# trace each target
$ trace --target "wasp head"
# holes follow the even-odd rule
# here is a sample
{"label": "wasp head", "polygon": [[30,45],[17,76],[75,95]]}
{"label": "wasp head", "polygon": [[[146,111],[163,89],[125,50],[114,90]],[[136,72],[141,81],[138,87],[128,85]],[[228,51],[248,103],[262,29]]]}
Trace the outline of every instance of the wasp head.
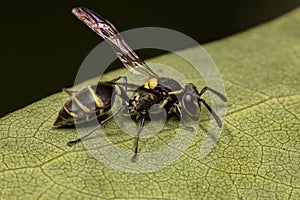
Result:
{"label": "wasp head", "polygon": [[185,85],[182,99],[182,103],[185,113],[194,118],[199,116],[200,109],[199,102],[198,97],[199,99],[199,93],[195,85],[194,85],[190,83]]}

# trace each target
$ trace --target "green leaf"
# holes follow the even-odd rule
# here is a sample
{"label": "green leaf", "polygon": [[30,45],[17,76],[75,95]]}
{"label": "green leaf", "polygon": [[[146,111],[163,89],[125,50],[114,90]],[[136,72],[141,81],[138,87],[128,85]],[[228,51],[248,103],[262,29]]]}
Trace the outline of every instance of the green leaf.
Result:
{"label": "green leaf", "polygon": [[[129,173],[111,168],[94,158],[91,153],[81,143],[71,148],[66,146],[67,141],[78,137],[74,128],[53,129],[52,125],[63,103],[70,97],[65,93],[55,94],[8,115],[0,119],[0,137],[1,141],[0,164],[0,199],[54,199],[58,198],[65,199],[111,199],[247,199],[300,199],[300,110],[299,106],[300,94],[300,8],[290,13],[270,22],[242,33],[208,44],[204,46],[217,64],[224,80],[228,99],[226,119],[223,131],[217,143],[209,154],[203,158],[198,157],[200,147],[205,135],[206,120],[202,121],[196,138],[188,150],[177,160],[165,168],[149,173]],[[170,119],[159,138],[146,138],[141,140],[141,152],[161,147],[174,136],[174,125],[176,128],[176,117]],[[184,68],[185,63],[180,62],[172,55],[164,55],[151,61],[166,64],[179,70]],[[118,128],[112,123],[105,127],[115,140],[124,139],[122,134],[118,135]],[[133,150],[134,138],[124,143],[119,146]],[[106,80],[115,77],[120,74],[118,70],[105,75]],[[184,50],[192,55],[198,47]],[[199,78],[189,74],[193,83]],[[208,117],[208,113],[203,114]]]}

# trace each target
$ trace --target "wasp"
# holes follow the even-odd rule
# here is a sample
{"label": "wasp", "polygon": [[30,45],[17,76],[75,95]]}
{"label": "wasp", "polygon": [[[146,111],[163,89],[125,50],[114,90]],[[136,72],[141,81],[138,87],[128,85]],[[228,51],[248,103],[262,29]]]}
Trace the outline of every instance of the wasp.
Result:
{"label": "wasp", "polygon": [[[120,96],[123,101],[122,106],[113,114],[99,123],[99,125],[92,130],[76,140],[68,142],[69,147],[79,142],[112,120],[114,116],[124,111],[128,114],[136,116],[136,120],[139,121],[139,127],[136,136],[134,154],[131,160],[136,160],[138,152],[139,138],[144,126],[146,119],[149,119],[150,112],[159,113],[164,109],[168,115],[175,111],[179,118],[187,116],[193,119],[198,119],[202,103],[212,115],[219,127],[222,127],[222,123],[219,117],[216,113],[206,102],[201,96],[208,90],[225,102],[227,101],[225,96],[212,88],[204,87],[199,91],[195,85],[190,82],[182,87],[176,80],[168,77],[160,77],[150,69],[142,59],[132,50],[119,33],[112,23],[101,17],[94,12],[86,8],[78,7],[80,8],[73,8],[72,13],[80,20],[101,37],[109,43],[124,66],[132,73],[147,76],[148,78],[144,85],[138,86],[131,98],[127,96],[128,88],[135,85],[127,83],[126,77],[119,77],[107,82],[101,82],[83,89],[75,94],[72,98],[68,100],[60,111],[54,125],[58,126],[65,125],[70,125],[90,120],[92,116],[101,116],[110,110],[116,95]],[[117,82],[122,78],[124,82]],[[190,129],[190,127],[183,124],[186,128]],[[114,89],[117,92],[113,93]]]}

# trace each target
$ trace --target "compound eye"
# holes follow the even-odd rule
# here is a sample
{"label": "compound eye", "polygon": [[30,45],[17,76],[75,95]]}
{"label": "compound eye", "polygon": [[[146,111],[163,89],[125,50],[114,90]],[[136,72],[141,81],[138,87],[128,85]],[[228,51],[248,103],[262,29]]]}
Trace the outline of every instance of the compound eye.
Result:
{"label": "compound eye", "polygon": [[184,97],[184,101],[187,103],[190,103],[192,101],[192,97],[194,97],[190,94],[186,94]]}
{"label": "compound eye", "polygon": [[183,107],[185,111],[185,112],[191,116],[198,116],[199,110],[198,100],[197,97],[196,97],[190,93],[188,93],[184,95],[183,100]]}

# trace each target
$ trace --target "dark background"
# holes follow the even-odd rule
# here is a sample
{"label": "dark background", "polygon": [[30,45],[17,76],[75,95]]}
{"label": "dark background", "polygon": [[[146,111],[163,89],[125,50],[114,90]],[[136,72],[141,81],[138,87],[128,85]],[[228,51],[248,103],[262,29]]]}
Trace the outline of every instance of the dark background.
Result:
{"label": "dark background", "polygon": [[[276,17],[294,8],[300,4],[300,0],[267,0],[237,1],[230,0],[224,1],[181,1],[177,3],[173,1],[143,1],[99,1],[85,3],[58,1],[48,1],[1,2],[1,77],[0,81],[1,97],[0,116],[22,107],[42,98],[59,91],[64,87],[72,86],[78,69],[85,56],[98,44],[102,41],[99,37],[86,27],[71,14],[71,8],[78,6],[83,6],[91,9],[115,24],[119,31],[148,26],[163,27],[173,29],[188,35],[201,43],[212,41],[246,29]],[[163,53],[158,51],[141,51],[140,55],[143,59]],[[120,63],[116,61],[115,65],[121,67]]]}

